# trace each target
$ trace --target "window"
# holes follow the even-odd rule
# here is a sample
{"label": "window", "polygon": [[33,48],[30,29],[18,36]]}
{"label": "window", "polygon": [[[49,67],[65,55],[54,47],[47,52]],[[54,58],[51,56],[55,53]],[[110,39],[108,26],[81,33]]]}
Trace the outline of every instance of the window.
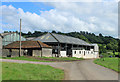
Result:
{"label": "window", "polygon": [[73,53],[76,54],[76,51]]}

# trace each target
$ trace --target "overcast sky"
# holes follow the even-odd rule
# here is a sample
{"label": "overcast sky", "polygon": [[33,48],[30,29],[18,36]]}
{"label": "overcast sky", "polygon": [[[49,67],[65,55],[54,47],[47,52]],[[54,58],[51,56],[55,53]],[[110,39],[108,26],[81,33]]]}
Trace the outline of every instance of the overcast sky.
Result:
{"label": "overcast sky", "polygon": [[15,30],[19,31],[19,20],[21,17],[22,21],[22,32],[27,32],[29,31],[34,32],[35,30],[44,31],[50,31],[54,30],[64,32],[82,31],[86,31],[91,32],[97,34],[102,33],[103,35],[107,35],[115,37],[119,36],[118,35],[118,3],[114,1],[117,1],[115,0],[109,1],[105,0],[105,2],[93,2],[95,1],[89,2],[2,2],[2,4],[0,7],[1,10],[2,8],[2,12],[0,12],[0,14],[3,14],[0,17],[0,21],[2,21],[0,24],[1,27],[0,32],[2,32],[6,30],[10,31],[15,31]]}

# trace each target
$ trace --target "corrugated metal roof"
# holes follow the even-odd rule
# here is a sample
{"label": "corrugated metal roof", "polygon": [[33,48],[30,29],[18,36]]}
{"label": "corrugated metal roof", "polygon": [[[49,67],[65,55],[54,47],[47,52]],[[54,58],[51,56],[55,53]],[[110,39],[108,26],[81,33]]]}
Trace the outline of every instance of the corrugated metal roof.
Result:
{"label": "corrugated metal roof", "polygon": [[29,40],[32,40],[36,38],[37,37],[30,37],[25,39]]}
{"label": "corrugated metal roof", "polygon": [[92,45],[80,39],[69,36],[63,35],[52,33],[48,33],[46,34],[41,36],[33,40],[40,40],[42,42],[56,42],[65,43],[72,44],[83,45],[92,46]]}
{"label": "corrugated metal roof", "polygon": [[[52,48],[46,44],[43,43],[39,41],[21,41],[21,48],[40,48],[45,47],[43,48],[47,47],[45,48]],[[5,46],[4,48],[8,49],[11,48],[15,48],[13,49],[20,48],[19,45],[20,47],[20,41],[15,41],[17,42],[14,42]]]}
{"label": "corrugated metal roof", "polygon": [[48,34],[45,34],[41,36],[34,39],[35,40],[37,41],[38,40],[42,42],[58,42],[50,33],[46,33]]}
{"label": "corrugated metal roof", "polygon": [[52,35],[56,37],[57,40],[58,38],[59,42],[64,43],[76,44],[83,45],[88,45],[90,44],[80,39],[69,36],[56,34],[52,33]]}
{"label": "corrugated metal roof", "polygon": [[12,33],[8,32],[10,33],[0,33],[1,36],[4,36],[15,33],[17,32],[10,32]]}

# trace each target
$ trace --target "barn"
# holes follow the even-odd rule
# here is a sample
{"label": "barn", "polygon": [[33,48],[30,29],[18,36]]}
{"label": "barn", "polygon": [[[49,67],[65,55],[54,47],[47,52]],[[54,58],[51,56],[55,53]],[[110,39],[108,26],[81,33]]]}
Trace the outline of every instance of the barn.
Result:
{"label": "barn", "polygon": [[[47,57],[52,57],[52,48],[49,46],[39,41],[21,41],[21,42],[21,53],[22,51],[21,56],[27,55],[25,56],[37,56],[44,57],[42,56]],[[10,57],[14,57],[19,56],[20,42],[20,41],[15,41],[17,42],[14,42],[5,46],[4,45],[4,49],[6,49],[6,52],[2,54],[5,54],[2,56],[6,56],[5,55]]]}
{"label": "barn", "polygon": [[97,44],[90,44],[80,39],[69,36],[63,35],[52,33],[48,33],[46,34],[45,34],[41,36],[34,39],[35,41],[39,41],[38,40],[50,46],[52,46],[52,50],[53,48],[52,52],[53,56],[62,57],[70,57],[85,58],[98,58],[99,56],[99,48]]}
{"label": "barn", "polygon": [[[2,46],[3,46],[7,45],[16,41],[19,41],[20,39],[20,35],[18,33],[14,32],[11,32],[7,33],[1,33],[0,36],[4,37],[2,39]],[[21,41],[26,41],[26,38],[25,38],[21,36]]]}

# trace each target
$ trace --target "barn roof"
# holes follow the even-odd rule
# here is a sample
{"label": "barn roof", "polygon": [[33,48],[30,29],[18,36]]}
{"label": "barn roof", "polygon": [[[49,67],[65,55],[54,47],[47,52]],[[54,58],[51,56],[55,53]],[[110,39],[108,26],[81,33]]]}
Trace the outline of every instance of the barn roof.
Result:
{"label": "barn roof", "polygon": [[42,42],[54,42],[65,43],[72,44],[83,45],[92,46],[92,45],[80,39],[69,36],[63,35],[52,33],[48,33],[46,34],[41,36],[33,40],[38,40]]}
{"label": "barn roof", "polygon": [[0,35],[4,37],[4,36],[15,33],[17,32],[10,32],[8,33],[0,33]]}
{"label": "barn roof", "polygon": [[[21,48],[52,48],[46,44],[43,43],[39,41],[21,41]],[[17,42],[14,42],[5,46],[4,48],[8,49],[13,48],[13,49],[20,48],[20,41],[15,41]]]}

